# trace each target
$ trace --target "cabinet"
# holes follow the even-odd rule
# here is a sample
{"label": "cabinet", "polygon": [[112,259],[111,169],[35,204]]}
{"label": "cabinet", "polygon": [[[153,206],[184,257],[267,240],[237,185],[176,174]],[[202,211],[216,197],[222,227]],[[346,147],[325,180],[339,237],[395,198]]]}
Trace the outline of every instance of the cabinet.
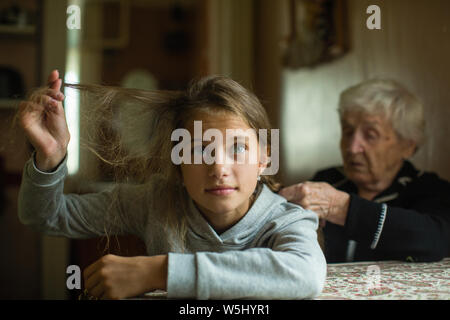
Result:
{"label": "cabinet", "polygon": [[[20,128],[13,126],[13,119],[20,99],[32,89],[40,85],[41,77],[41,59],[42,55],[41,42],[41,14],[42,2],[33,0],[18,0],[14,1],[2,0],[0,4],[0,124],[1,131],[0,141],[0,299],[35,299],[40,298],[40,235],[32,231],[17,220],[17,200],[22,171],[24,165],[30,154],[30,149]],[[11,12],[12,5],[17,5],[21,13],[21,17],[16,23],[12,23],[13,19]],[[22,90],[10,90],[19,86]],[[16,85],[19,77],[21,85]]]}
{"label": "cabinet", "polygon": [[22,87],[13,92],[4,87],[11,86],[10,78],[5,76],[5,73],[0,74],[0,108],[1,110],[14,108],[21,97],[40,84],[41,76],[42,44],[42,30],[41,26],[42,14],[42,1],[20,0],[22,1],[4,1],[0,6],[0,70],[7,68],[16,72],[22,83]]}

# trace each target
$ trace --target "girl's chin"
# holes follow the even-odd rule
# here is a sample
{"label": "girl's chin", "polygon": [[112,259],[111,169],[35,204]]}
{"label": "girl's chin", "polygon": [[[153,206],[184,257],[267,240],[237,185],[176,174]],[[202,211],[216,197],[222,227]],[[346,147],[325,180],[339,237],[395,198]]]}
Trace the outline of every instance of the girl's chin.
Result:
{"label": "girl's chin", "polygon": [[223,215],[232,212],[240,211],[240,208],[245,208],[246,206],[248,211],[248,204],[242,203],[231,202],[230,199],[226,200],[220,197],[219,198],[207,201],[197,202],[197,206],[203,213],[207,213],[219,215]]}
{"label": "girl's chin", "polygon": [[226,214],[233,211],[234,211],[238,209],[234,206],[215,205],[207,204],[206,204],[206,206],[202,206],[202,211],[206,211],[213,214],[220,215]]}

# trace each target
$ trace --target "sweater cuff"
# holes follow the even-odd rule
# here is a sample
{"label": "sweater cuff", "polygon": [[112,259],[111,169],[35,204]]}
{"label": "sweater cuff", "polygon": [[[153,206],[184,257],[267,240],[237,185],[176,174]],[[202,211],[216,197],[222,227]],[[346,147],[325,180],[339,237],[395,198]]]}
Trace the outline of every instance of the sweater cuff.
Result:
{"label": "sweater cuff", "polygon": [[33,183],[39,186],[51,186],[55,184],[64,179],[67,173],[67,165],[66,167],[67,159],[67,154],[61,162],[54,171],[50,172],[44,172],[38,169],[35,162],[35,156],[36,152],[34,151],[31,157],[26,164],[25,168],[25,172],[30,179]]}
{"label": "sweater cuff", "polygon": [[349,208],[346,220],[345,227],[346,233],[349,238],[365,245],[371,245],[372,243],[379,224],[380,213],[382,212],[382,205],[378,203],[361,198],[357,195],[351,194]]}
{"label": "sweater cuff", "polygon": [[168,269],[167,288],[168,298],[195,298],[196,294],[196,258],[195,254],[190,254],[168,253]]}

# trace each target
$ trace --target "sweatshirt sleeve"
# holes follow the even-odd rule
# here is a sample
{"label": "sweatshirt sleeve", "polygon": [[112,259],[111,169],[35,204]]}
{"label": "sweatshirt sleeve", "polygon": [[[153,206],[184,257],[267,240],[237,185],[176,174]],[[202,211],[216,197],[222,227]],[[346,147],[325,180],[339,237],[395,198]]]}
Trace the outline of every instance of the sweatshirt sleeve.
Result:
{"label": "sweatshirt sleeve", "polygon": [[[143,203],[136,198],[145,196],[143,192],[138,193],[137,186],[126,187],[118,185],[111,190],[81,195],[75,194],[63,194],[64,180],[67,174],[67,156],[53,172],[43,172],[36,168],[33,155],[25,165],[23,172],[18,201],[18,212],[19,220],[24,224],[30,226],[34,229],[49,235],[73,238],[89,238],[104,235],[106,231],[109,235],[120,234],[133,234],[140,236],[143,230],[145,216],[139,206]],[[127,214],[124,213],[123,207],[127,207]]]}
{"label": "sweatshirt sleeve", "polygon": [[258,247],[241,251],[211,252],[199,252],[192,254],[169,253],[169,259],[167,289],[169,298],[226,299],[299,299],[312,298],[320,294],[324,286],[326,275],[326,261],[317,240],[318,216],[310,211],[295,212],[298,218],[286,225],[280,226],[269,235],[266,247]]}

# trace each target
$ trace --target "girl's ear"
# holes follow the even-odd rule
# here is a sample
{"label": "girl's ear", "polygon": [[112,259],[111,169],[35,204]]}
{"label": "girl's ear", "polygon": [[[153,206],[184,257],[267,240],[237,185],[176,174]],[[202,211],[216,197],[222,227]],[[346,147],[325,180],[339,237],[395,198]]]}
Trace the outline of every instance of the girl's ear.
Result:
{"label": "girl's ear", "polygon": [[269,156],[270,152],[270,148],[264,152],[260,152],[259,158],[259,162],[258,167],[259,167],[258,176],[260,176],[265,169],[266,169],[269,164],[270,159]]}
{"label": "girl's ear", "polygon": [[258,176],[261,176],[267,166],[263,166],[265,167],[260,167],[258,172]]}
{"label": "girl's ear", "polygon": [[266,156],[265,159],[261,159],[258,165],[258,176],[260,176],[264,171],[267,168],[268,164],[268,159]]}

